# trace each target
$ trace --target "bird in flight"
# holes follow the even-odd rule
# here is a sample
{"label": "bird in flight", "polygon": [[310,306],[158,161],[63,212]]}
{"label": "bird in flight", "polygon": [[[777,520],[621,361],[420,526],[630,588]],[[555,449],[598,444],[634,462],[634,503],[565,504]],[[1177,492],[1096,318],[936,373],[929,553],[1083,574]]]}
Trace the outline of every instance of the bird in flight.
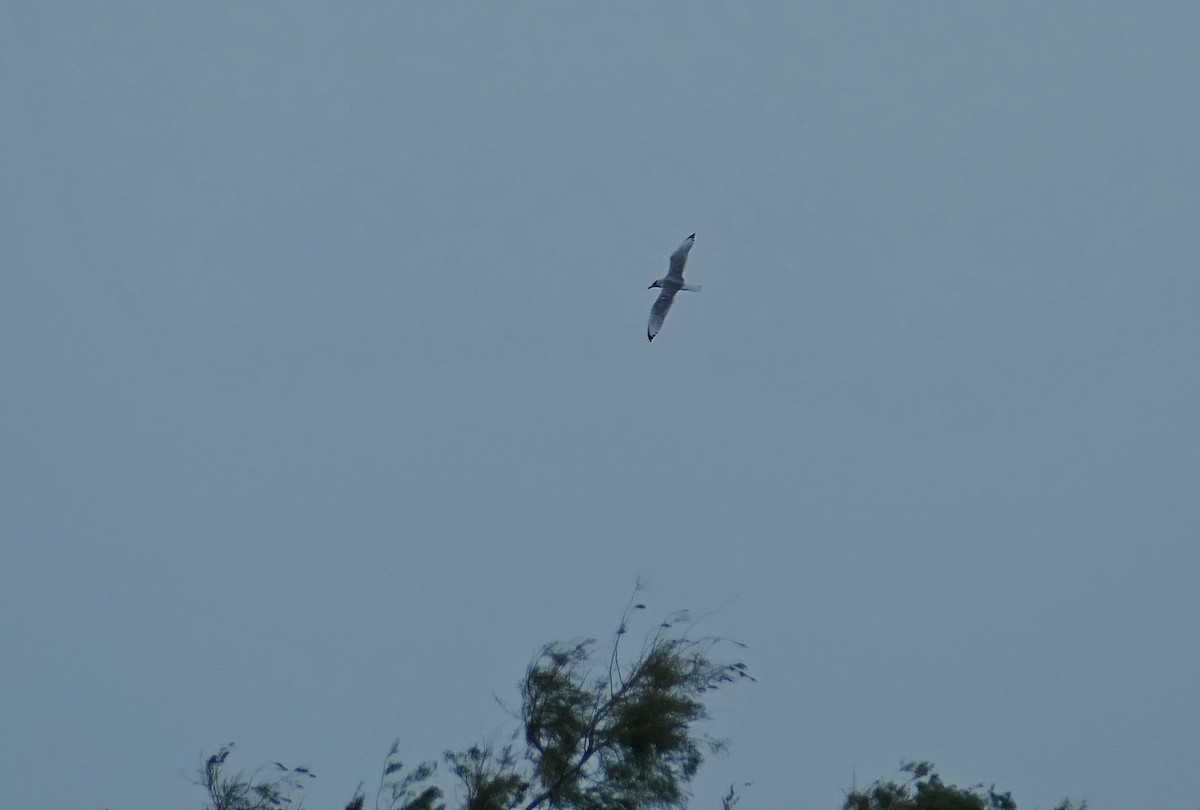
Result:
{"label": "bird in flight", "polygon": [[648,339],[652,341],[659,332],[672,305],[676,294],[679,290],[701,292],[702,286],[684,284],[683,273],[689,252],[695,242],[695,233],[686,238],[676,251],[670,257],[670,263],[667,275],[651,284],[648,289],[661,288],[661,292],[652,307],[647,330]]}

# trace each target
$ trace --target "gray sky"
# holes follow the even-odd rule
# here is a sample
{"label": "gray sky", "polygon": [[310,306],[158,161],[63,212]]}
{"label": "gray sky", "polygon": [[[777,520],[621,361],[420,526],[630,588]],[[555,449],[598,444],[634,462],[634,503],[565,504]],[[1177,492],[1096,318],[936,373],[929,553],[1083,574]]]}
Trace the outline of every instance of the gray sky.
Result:
{"label": "gray sky", "polygon": [[[493,695],[509,698],[528,658],[551,638],[609,634],[638,574],[648,579],[649,624],[670,610],[714,611],[700,629],[746,640],[757,685],[718,696],[711,732],[732,737],[732,752],[705,765],[694,806],[714,808],[729,781],[753,781],[742,806],[836,808],[851,780],[890,775],[902,758],[932,758],[953,782],[993,781],[1030,809],[1086,797],[1094,810],[1178,805],[1200,765],[1200,567],[1199,274],[1200,7],[1193,3],[372,3],[6,3],[0,13],[0,373],[0,650],[0,783],[5,805],[137,809],[201,804],[187,780],[204,752],[235,739],[239,766],[277,759],[315,769],[307,807],[340,808],[362,779],[372,786],[393,736],[410,762],[511,729]],[[681,296],[653,346],[644,324],[671,251],[695,230],[687,278],[705,291]]]}

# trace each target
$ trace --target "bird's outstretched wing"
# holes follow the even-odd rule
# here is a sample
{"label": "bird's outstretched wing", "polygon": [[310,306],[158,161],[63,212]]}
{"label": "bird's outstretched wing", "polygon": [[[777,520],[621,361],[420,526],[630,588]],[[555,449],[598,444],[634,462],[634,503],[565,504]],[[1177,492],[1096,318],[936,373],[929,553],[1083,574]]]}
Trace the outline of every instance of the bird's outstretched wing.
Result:
{"label": "bird's outstretched wing", "polygon": [[664,288],[656,300],[652,308],[647,329],[648,340],[652,341],[663,325],[666,316],[672,305],[676,293],[676,289]]}
{"label": "bird's outstretched wing", "polygon": [[670,261],[668,277],[673,277],[682,280],[683,271],[687,260],[688,254],[694,243],[695,239],[695,234],[688,236],[670,257]]}

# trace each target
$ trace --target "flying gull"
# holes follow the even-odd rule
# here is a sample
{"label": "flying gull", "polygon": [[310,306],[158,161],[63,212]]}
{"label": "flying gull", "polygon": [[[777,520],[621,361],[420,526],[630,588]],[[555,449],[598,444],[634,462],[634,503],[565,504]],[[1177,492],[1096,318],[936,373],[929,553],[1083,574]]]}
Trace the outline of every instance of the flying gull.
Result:
{"label": "flying gull", "polygon": [[647,334],[650,341],[658,334],[671,307],[676,294],[679,290],[701,292],[702,286],[684,284],[683,273],[689,252],[695,242],[695,233],[686,238],[676,251],[671,255],[668,275],[653,282],[648,289],[661,288],[661,292],[652,307],[647,330]]}

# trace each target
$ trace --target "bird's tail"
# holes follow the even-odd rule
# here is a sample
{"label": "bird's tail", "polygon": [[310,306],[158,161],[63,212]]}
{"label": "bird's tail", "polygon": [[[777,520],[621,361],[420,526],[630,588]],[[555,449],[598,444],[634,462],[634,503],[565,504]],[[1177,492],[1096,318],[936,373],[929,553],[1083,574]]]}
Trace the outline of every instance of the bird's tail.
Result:
{"label": "bird's tail", "polygon": [[685,291],[702,292],[702,285],[690,285],[686,284],[679,288],[681,291]]}

